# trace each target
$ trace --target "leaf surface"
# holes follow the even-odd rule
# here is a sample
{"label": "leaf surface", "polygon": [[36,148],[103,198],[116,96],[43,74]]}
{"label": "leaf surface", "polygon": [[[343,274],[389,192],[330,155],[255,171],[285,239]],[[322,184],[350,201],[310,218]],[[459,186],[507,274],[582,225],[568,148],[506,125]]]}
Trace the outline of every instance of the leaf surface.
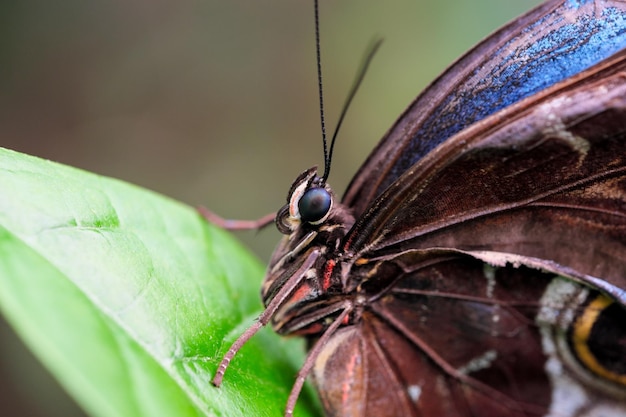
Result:
{"label": "leaf surface", "polygon": [[[262,309],[258,293],[263,272],[261,265],[225,232],[207,224],[193,209],[152,192],[115,180],[0,148],[0,308],[19,335],[90,415],[106,417],[133,416],[280,416],[304,352],[301,341],[282,339],[266,328],[241,350],[228,370],[223,385],[218,390],[209,382],[228,345],[251,323]],[[302,395],[296,416],[315,415],[311,390]]]}

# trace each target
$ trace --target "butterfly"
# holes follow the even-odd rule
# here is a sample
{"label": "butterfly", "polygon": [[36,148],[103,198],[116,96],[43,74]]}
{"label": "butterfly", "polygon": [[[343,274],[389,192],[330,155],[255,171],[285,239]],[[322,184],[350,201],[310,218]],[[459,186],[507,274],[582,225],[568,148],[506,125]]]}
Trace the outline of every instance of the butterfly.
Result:
{"label": "butterfly", "polygon": [[316,167],[306,170],[294,181],[284,206],[276,213],[275,223],[284,236],[271,259],[261,293],[266,308],[257,321],[232,345],[216,372],[214,384],[219,385],[234,354],[262,326],[270,323],[279,334],[305,336],[310,348],[287,404],[285,415],[290,416],[305,378],[311,375],[327,416],[514,417],[541,416],[568,417],[626,416],[626,2],[615,0],[549,0],[495,32],[457,61],[411,103],[364,162],[340,201]]}

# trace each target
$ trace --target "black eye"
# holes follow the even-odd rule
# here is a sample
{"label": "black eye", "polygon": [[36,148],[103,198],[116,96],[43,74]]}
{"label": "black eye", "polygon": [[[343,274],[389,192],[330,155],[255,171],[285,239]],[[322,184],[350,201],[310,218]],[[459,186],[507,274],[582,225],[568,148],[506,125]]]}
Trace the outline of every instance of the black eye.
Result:
{"label": "black eye", "polygon": [[302,221],[315,224],[315,222],[323,219],[329,211],[331,206],[332,200],[330,193],[323,188],[318,187],[316,188],[312,188],[306,191],[298,202],[298,207],[300,215]]}

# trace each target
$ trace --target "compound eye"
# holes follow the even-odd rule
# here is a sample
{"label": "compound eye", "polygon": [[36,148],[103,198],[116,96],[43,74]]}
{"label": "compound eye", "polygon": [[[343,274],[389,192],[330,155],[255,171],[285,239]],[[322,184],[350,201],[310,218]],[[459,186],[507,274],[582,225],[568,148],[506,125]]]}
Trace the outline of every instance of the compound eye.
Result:
{"label": "compound eye", "polygon": [[326,189],[319,187],[315,187],[306,191],[298,202],[298,207],[301,220],[315,225],[324,221],[330,211],[332,204],[332,198],[330,194]]}

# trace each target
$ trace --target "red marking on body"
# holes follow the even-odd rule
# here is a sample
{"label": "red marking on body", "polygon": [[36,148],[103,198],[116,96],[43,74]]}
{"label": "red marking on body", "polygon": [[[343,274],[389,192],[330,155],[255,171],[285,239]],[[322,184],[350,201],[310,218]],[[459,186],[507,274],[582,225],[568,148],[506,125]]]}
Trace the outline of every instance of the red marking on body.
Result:
{"label": "red marking on body", "polygon": [[298,302],[303,300],[309,297],[312,291],[312,289],[307,283],[303,283],[293,294],[290,298],[291,303],[292,302]]}
{"label": "red marking on body", "polygon": [[320,323],[316,322],[306,327],[293,332],[293,334],[302,335],[308,335],[321,334],[325,329],[325,327]]}
{"label": "red marking on body", "polygon": [[336,264],[337,263],[333,260],[329,260],[326,264],[325,266],[322,283],[322,289],[325,291],[330,287],[331,283],[331,279],[332,273]]}
{"label": "red marking on body", "polygon": [[343,246],[343,250],[345,251],[349,251],[350,247],[351,247],[354,235],[355,234],[351,234],[345,242]]}

